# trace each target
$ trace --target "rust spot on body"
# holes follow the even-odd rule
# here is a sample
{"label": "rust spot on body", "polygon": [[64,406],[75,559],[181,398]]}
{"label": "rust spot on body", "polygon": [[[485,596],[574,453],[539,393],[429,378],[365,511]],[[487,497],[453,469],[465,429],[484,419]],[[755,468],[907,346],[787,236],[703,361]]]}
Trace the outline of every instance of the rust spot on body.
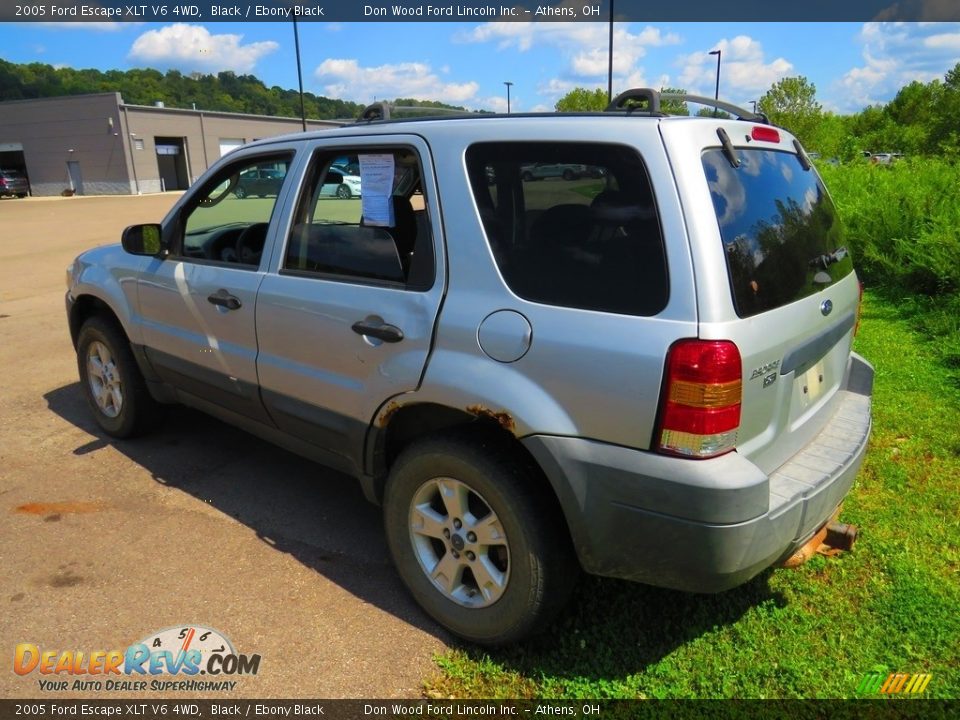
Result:
{"label": "rust spot on body", "polygon": [[478,417],[491,420],[497,423],[501,427],[512,434],[515,432],[515,424],[514,420],[510,414],[504,411],[496,412],[481,405],[471,405],[466,407],[466,411]]}
{"label": "rust spot on body", "polygon": [[394,401],[390,401],[377,419],[377,425],[380,427],[385,427],[390,421],[395,413],[400,410],[401,406],[400,404]]}
{"label": "rust spot on body", "polygon": [[66,502],[36,503],[29,503],[17,507],[13,510],[18,513],[44,516],[47,521],[55,521],[52,516],[60,516],[71,513],[88,513],[95,512],[101,509],[101,505],[95,503],[76,501],[70,501]]}

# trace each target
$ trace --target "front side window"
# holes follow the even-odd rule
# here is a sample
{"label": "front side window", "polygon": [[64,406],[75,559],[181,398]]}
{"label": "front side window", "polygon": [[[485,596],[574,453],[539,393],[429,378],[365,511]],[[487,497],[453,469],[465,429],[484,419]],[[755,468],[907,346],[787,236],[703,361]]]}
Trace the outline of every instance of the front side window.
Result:
{"label": "front side window", "polygon": [[231,164],[220,172],[193,195],[185,210],[183,223],[184,231],[178,254],[181,258],[217,262],[253,270],[259,266],[269,223],[275,208],[280,190],[285,180],[292,156],[287,153],[281,155],[259,156]]}
{"label": "front side window", "polygon": [[804,170],[796,154],[766,149],[736,149],[741,165],[733,167],[720,148],[703,151],[702,162],[720,229],[735,308],[740,317],[748,317],[798,300],[826,287],[853,271],[852,261],[843,240],[843,230],[835,209],[815,170]]}
{"label": "front side window", "polygon": [[421,166],[417,152],[406,148],[319,150],[314,156],[298,204],[282,267],[282,272],[320,276],[332,280],[397,284],[413,289],[427,289],[432,285],[434,273],[433,247],[422,184]]}
{"label": "front side window", "polygon": [[655,315],[665,308],[668,295],[667,265],[655,200],[644,163],[634,148],[598,143],[481,143],[468,148],[467,163],[471,184],[483,226],[497,264],[509,288],[519,297],[544,304],[631,315]]}

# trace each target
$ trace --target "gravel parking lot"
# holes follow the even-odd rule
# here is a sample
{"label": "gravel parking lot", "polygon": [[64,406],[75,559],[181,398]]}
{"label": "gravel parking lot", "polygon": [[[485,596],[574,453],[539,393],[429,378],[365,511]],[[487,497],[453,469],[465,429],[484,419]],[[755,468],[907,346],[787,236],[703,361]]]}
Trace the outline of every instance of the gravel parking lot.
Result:
{"label": "gravel parking lot", "polygon": [[136,441],[111,442],[98,432],[84,403],[64,313],[65,268],[80,250],[117,240],[126,224],[160,220],[178,196],[38,198],[0,201],[0,503],[5,520],[0,526],[0,649],[6,658],[0,677],[0,697],[97,697],[123,699],[152,695],[127,691],[45,691],[39,679],[91,680],[91,675],[18,675],[10,669],[17,644],[35,643],[41,651],[117,651],[170,627],[207,626],[221,631],[240,653],[261,655],[258,674],[241,677],[230,693],[151,693],[155,697],[417,697],[422,679],[436,670],[431,655],[446,648],[447,637],[409,599],[388,559],[378,508],[365,502],[357,483],[190,410],[174,408],[160,432]]}

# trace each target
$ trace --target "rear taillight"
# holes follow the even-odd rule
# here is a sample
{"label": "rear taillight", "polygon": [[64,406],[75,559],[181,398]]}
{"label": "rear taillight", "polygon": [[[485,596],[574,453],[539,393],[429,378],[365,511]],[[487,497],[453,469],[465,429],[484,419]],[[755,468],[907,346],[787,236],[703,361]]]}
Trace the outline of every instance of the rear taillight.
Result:
{"label": "rear taillight", "polygon": [[856,336],[858,332],[860,323],[862,309],[864,290],[864,286],[862,282],[859,282],[859,293],[854,331],[854,336]]}
{"label": "rear taillight", "polygon": [[693,458],[706,458],[720,455],[735,449],[740,420],[742,388],[742,362],[738,348],[732,341],[681,340],[672,346],[668,355],[660,419],[656,434],[658,451]]}

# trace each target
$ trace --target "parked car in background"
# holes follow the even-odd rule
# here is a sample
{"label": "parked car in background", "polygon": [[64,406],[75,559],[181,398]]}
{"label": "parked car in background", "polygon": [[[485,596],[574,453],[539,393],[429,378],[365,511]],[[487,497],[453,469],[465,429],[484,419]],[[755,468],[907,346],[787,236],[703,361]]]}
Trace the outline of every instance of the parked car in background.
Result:
{"label": "parked car in background", "polygon": [[285,171],[272,168],[253,168],[242,173],[234,190],[235,196],[241,199],[252,196],[262,197],[277,195],[285,177]]}
{"label": "parked car in background", "polygon": [[346,172],[344,168],[332,165],[326,176],[321,192],[321,196],[333,196],[343,199],[347,199],[361,196],[361,180],[360,176]]}
{"label": "parked car in background", "polygon": [[26,197],[29,193],[29,184],[25,176],[17,170],[8,169],[4,169],[0,171],[0,197],[5,196]]}
{"label": "parked car in background", "polygon": [[360,167],[357,157],[350,158],[346,157],[337,158],[333,161],[332,165],[337,171],[347,175],[360,176]]}
{"label": "parked car in background", "polygon": [[521,167],[521,178],[525,181],[541,180],[551,178],[561,178],[568,181],[578,179],[587,175],[587,165],[581,164],[539,163],[527,164]]}

